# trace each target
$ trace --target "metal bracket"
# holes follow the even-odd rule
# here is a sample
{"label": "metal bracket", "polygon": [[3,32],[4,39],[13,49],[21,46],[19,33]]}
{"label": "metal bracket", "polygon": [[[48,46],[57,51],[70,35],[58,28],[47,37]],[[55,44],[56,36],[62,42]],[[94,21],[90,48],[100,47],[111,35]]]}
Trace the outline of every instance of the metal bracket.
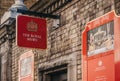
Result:
{"label": "metal bracket", "polygon": [[54,15],[42,13],[40,13],[32,11],[25,10],[19,9],[17,9],[17,12],[20,13],[24,14],[37,16],[40,17],[47,18],[60,19],[60,16],[58,15]]}

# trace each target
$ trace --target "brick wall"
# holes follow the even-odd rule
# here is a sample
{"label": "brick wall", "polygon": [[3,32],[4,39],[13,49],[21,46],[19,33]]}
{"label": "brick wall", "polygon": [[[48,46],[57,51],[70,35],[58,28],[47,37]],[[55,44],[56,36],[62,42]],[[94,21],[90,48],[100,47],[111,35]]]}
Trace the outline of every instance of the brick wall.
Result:
{"label": "brick wall", "polygon": [[[41,50],[33,49],[32,48],[33,52],[35,55],[35,66],[34,81],[38,81],[38,73],[40,65],[41,64],[43,64],[47,62],[53,62],[57,59],[68,57],[71,55],[77,55],[77,59],[76,60],[77,64],[74,65],[76,65],[77,75],[76,74],[77,81],[82,81],[81,78],[82,78],[81,73],[82,75],[81,66],[81,49],[82,51],[81,44],[81,36],[83,29],[84,31],[85,24],[94,19],[101,16],[110,11],[114,9],[114,1],[112,0],[106,1],[108,0],[73,0],[73,1],[64,7],[65,8],[60,9],[56,12],[55,13],[61,14],[61,26],[57,28],[54,28],[52,24],[53,24],[53,19],[47,19],[48,37],[48,46],[47,50]],[[18,81],[18,64],[19,56],[25,52],[31,49],[28,49],[16,46],[16,41],[15,39],[11,41],[12,45],[12,55],[12,81]],[[24,0],[27,2],[24,2],[28,5],[34,2],[30,1]],[[57,65],[53,65],[52,67],[56,66]],[[1,10],[2,8],[2,6],[0,6]],[[12,4],[12,0],[11,0],[11,4]],[[1,3],[3,4],[2,0]],[[5,1],[7,0],[3,0]],[[62,62],[61,63],[62,65]]]}
{"label": "brick wall", "polygon": [[[15,31],[15,25],[14,23],[14,27],[10,26],[12,27],[7,26],[9,27],[4,26],[2,29],[0,26],[0,81],[17,81],[18,79],[18,62],[19,56],[18,56],[19,54],[17,53],[21,52],[20,48],[16,47],[15,41],[13,39],[12,43],[10,39],[9,41],[9,37],[8,32],[9,34],[14,31]],[[14,0],[0,0],[0,20],[1,18],[5,11],[6,11],[10,8],[13,3],[14,5]],[[37,0],[26,0],[24,1],[28,8],[33,4],[35,4],[33,3]],[[10,32],[9,32],[6,30],[10,28],[12,28],[14,29],[10,29]],[[14,35],[15,37],[15,32]],[[13,50],[12,48],[13,45]]]}
{"label": "brick wall", "polygon": [[[53,19],[48,19],[47,23],[48,33],[48,46],[47,50],[38,50],[33,49],[33,51],[35,55],[35,72],[34,77],[35,77],[34,81],[38,81],[38,74],[39,64],[43,64],[42,63],[54,61],[56,59],[62,58],[62,57],[76,54],[77,56],[77,76],[76,75],[77,81],[82,81],[81,78],[82,77],[81,74],[82,74],[81,69],[81,49],[82,51],[81,44],[81,35],[86,23],[90,22],[89,21],[101,16],[110,11],[114,9],[114,1],[112,0],[106,1],[108,0],[73,0],[72,2],[56,12],[55,13],[61,14],[62,19],[60,20],[65,22],[62,22],[60,27],[58,28],[53,28],[52,23],[53,23]],[[21,48],[16,46],[15,43],[13,43],[12,54],[12,81],[18,81],[18,64],[19,56],[25,52],[26,51],[31,49]],[[12,41],[14,42],[16,41]]]}
{"label": "brick wall", "polygon": [[[0,0],[0,18],[1,18],[5,11],[6,11],[10,8],[13,3],[14,5],[14,0]],[[32,5],[38,0],[24,0],[25,5],[29,8],[32,6],[30,5]]]}
{"label": "brick wall", "polygon": [[6,0],[0,0],[0,19],[6,10],[7,12],[7,10],[14,2],[14,0],[8,0],[10,1]]}
{"label": "brick wall", "polygon": [[24,0],[24,4],[28,7],[28,9],[36,2],[39,0]]}
{"label": "brick wall", "polygon": [[115,6],[115,10],[117,15],[120,15],[120,0],[114,0],[115,2],[114,1]]}

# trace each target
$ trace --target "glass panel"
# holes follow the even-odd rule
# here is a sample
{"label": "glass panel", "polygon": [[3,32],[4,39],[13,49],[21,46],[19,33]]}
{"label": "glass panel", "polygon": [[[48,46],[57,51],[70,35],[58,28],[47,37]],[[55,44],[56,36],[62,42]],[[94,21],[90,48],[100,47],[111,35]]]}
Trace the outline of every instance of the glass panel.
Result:
{"label": "glass panel", "polygon": [[88,50],[87,48],[88,53],[87,51],[88,56],[96,55],[97,54],[111,50],[114,48],[114,22],[112,21],[110,22],[105,24],[98,27],[94,29],[89,31],[88,34],[88,38],[87,36],[88,40],[87,38],[88,42],[87,40]]}
{"label": "glass panel", "polygon": [[64,74],[60,74],[52,75],[51,77],[51,81],[67,81],[67,73],[62,73]]}
{"label": "glass panel", "polygon": [[22,60],[21,61],[21,77],[27,76],[27,75],[31,74],[32,70],[31,72],[32,68],[31,66],[32,58],[33,57],[30,57],[26,58]]}

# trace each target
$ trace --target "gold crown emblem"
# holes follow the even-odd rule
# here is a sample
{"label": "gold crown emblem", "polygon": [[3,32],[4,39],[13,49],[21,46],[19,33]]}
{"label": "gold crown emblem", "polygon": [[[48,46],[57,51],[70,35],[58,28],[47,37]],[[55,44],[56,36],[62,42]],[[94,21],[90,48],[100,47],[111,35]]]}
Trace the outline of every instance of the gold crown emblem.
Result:
{"label": "gold crown emblem", "polygon": [[30,31],[37,32],[38,28],[38,24],[36,23],[32,20],[31,21],[27,23],[27,30]]}

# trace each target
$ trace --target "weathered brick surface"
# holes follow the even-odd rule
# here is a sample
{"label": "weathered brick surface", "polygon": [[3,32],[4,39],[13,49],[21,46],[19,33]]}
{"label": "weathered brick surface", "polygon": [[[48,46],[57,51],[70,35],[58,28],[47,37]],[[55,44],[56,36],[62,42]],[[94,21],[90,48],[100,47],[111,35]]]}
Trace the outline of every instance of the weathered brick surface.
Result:
{"label": "weathered brick surface", "polygon": [[114,1],[115,6],[115,10],[118,16],[119,14],[120,16],[120,0],[114,0],[115,2]]}
{"label": "weathered brick surface", "polygon": [[[7,11],[10,6],[11,8],[12,3],[13,5],[15,0],[0,0],[0,19],[6,10]],[[38,0],[24,0],[25,5],[29,8],[32,6],[30,5],[32,5]]]}
{"label": "weathered brick surface", "polygon": [[[62,25],[58,28],[53,28],[52,23],[53,23],[53,19],[48,19],[47,23],[48,33],[47,44],[48,46],[46,50],[41,50],[33,49],[33,51],[35,55],[35,66],[34,81],[38,81],[38,76],[39,76],[38,72],[39,68],[39,64],[45,63],[46,62],[50,62],[63,57],[66,56],[77,54],[77,72],[77,76],[76,74],[77,81],[82,81],[82,72],[81,67],[82,69],[81,62],[81,49],[82,51],[81,44],[81,39],[82,31],[84,30],[85,24],[94,19],[101,16],[110,11],[114,9],[114,1],[112,0],[106,1],[108,0],[73,0],[72,2],[56,12],[55,13],[61,14],[62,19],[60,20],[65,21],[61,23]],[[32,49],[21,48],[16,46],[15,40],[13,40],[12,47],[12,81],[18,81],[18,64],[19,56],[25,52]],[[119,1],[120,2],[119,0],[115,0],[118,1],[116,4],[119,6],[118,3]]]}
{"label": "weathered brick surface", "polygon": [[10,1],[6,0],[0,0],[0,19],[1,17],[8,8],[12,5],[14,0],[8,0]]}
{"label": "weathered brick surface", "polygon": [[[51,22],[52,23],[53,23],[52,19],[50,20],[48,20],[48,48],[46,52],[40,53],[38,51],[38,55],[40,54],[40,57],[36,56],[39,60],[36,63],[36,73],[38,69],[37,65],[38,65],[47,61],[54,60],[54,59],[62,57],[66,55],[66,56],[72,54],[77,53],[77,81],[81,81],[81,73],[82,75],[81,67],[82,69],[81,64],[81,34],[84,28],[86,23],[98,17],[103,15],[108,12],[112,10],[114,5],[112,0],[109,1],[109,4],[107,1],[99,0],[82,0],[76,3],[75,2],[77,1],[74,1],[70,4],[68,5],[64,8],[59,11],[58,10],[58,14],[60,12],[62,16],[64,16],[66,19],[65,24],[63,26],[53,30]],[[39,74],[35,73],[35,77],[36,76]],[[37,78],[35,78],[35,81],[37,81]],[[42,55],[43,53],[43,57]]]}

